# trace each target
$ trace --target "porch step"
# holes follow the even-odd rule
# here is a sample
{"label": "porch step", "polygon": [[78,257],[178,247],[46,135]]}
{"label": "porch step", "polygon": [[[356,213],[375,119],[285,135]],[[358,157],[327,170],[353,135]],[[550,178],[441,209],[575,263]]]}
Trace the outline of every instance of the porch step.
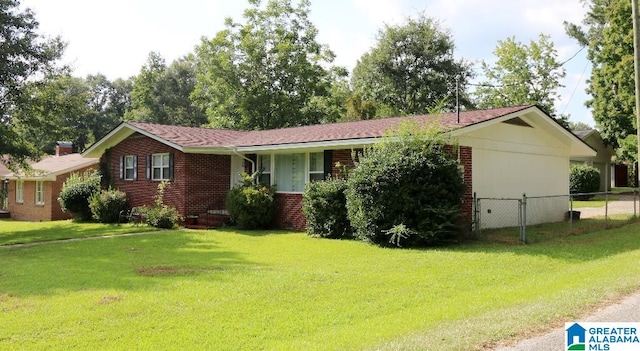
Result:
{"label": "porch step", "polygon": [[195,223],[191,223],[190,219],[187,219],[185,226],[186,228],[195,229],[208,229],[220,227],[224,225],[229,220],[229,216],[225,214],[215,214],[205,213],[203,214],[199,214],[197,219]]}
{"label": "porch step", "polygon": [[9,211],[1,210],[0,211],[0,218],[4,219],[11,218],[10,213]]}

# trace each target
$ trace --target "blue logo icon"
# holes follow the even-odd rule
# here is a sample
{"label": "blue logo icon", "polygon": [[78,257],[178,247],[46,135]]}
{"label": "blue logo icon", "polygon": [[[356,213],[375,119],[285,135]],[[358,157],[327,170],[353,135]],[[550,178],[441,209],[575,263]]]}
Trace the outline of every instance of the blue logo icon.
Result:
{"label": "blue logo icon", "polygon": [[581,350],[585,350],[586,340],[586,329],[579,324],[575,322],[573,325],[566,329],[567,335],[567,339],[566,337],[567,342],[566,349],[568,351]]}

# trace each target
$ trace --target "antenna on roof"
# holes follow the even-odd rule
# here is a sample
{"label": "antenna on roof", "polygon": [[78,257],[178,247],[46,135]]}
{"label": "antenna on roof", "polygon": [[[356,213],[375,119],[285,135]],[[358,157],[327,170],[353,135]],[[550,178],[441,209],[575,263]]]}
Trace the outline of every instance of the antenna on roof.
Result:
{"label": "antenna on roof", "polygon": [[459,125],[460,121],[460,115],[459,96],[459,83],[460,75],[456,75],[455,79],[456,81],[456,86],[455,90],[456,94],[456,112],[457,122]]}

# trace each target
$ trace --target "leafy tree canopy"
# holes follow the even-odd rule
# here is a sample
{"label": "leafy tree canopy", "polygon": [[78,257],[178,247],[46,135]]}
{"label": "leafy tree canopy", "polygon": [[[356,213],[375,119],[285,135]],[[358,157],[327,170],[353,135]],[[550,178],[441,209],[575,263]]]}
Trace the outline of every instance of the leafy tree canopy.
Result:
{"label": "leafy tree canopy", "polygon": [[[455,109],[456,101],[456,76],[458,80],[462,105],[469,107],[470,103],[465,97],[464,91],[468,80],[472,75],[470,64],[461,60],[457,62],[452,54],[455,47],[451,34],[446,30],[442,29],[437,21],[422,15],[414,18],[407,18],[404,24],[395,26],[387,25],[379,31],[376,45],[361,57],[353,70],[352,83],[354,91],[360,95],[361,102],[373,102],[379,105],[376,111],[377,117],[385,117],[395,115],[421,114],[444,102],[444,106],[449,110]],[[366,109],[357,113],[368,116],[371,107],[369,103]],[[358,107],[357,97],[353,106]]]}
{"label": "leafy tree canopy", "polygon": [[126,112],[125,119],[130,120],[163,124],[193,126],[200,126],[207,122],[203,109],[197,106],[191,101],[190,97],[194,90],[196,83],[196,75],[194,61],[189,57],[180,59],[167,66],[164,59],[157,53],[151,52],[148,57],[147,63],[143,66],[138,76],[134,77],[131,95],[131,109]]}
{"label": "leafy tree canopy", "polygon": [[64,43],[58,38],[46,39],[36,33],[39,24],[32,11],[28,9],[20,11],[20,0],[0,0],[0,145],[0,162],[7,164],[12,169],[21,166],[26,167],[26,158],[37,158],[39,154],[37,149],[27,141],[20,138],[15,129],[12,121],[14,112],[17,106],[23,104],[27,99],[28,95],[24,94],[24,87],[29,79],[54,68],[54,64],[61,55],[64,49]]}
{"label": "leafy tree canopy", "polygon": [[328,68],[333,61],[334,53],[316,41],[318,31],[308,18],[310,5],[309,0],[301,0],[295,8],[290,0],[269,0],[263,8],[260,0],[249,0],[250,7],[244,12],[244,23],[237,23],[229,17],[226,21],[226,29],[219,32],[211,39],[204,39],[196,49],[198,72],[198,81],[192,98],[205,108],[211,126],[244,129],[265,129],[318,123],[324,119],[323,110],[313,99],[329,95],[333,80]]}
{"label": "leafy tree canopy", "polygon": [[585,104],[591,108],[597,127],[605,141],[614,146],[620,146],[628,135],[635,134],[635,95],[633,53],[633,34],[631,2],[626,0],[583,0],[584,5],[589,9],[583,20],[582,24],[564,23],[567,33],[588,49],[588,58],[592,63],[591,77],[588,82],[587,92],[591,95],[591,99]]}
{"label": "leafy tree canopy", "polygon": [[492,65],[484,61],[481,66],[485,80],[477,88],[474,93],[478,107],[483,108],[491,108],[521,105],[536,104],[548,113],[555,116],[558,121],[565,126],[568,126],[568,116],[556,116],[554,104],[559,95],[558,89],[564,86],[560,82],[565,76],[565,69],[557,60],[557,54],[549,35],[540,34],[537,42],[533,40],[527,45],[519,42],[513,37],[499,42],[494,52],[497,61]]}

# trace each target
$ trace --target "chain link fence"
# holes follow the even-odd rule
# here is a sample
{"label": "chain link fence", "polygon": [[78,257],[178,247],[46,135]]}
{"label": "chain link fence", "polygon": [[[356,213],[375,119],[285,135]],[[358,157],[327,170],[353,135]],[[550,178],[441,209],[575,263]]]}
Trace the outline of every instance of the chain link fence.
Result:
{"label": "chain link fence", "polygon": [[519,234],[519,240],[523,243],[527,242],[527,229],[540,224],[566,222],[566,227],[570,232],[578,221],[593,219],[604,223],[604,227],[634,219],[640,214],[640,192],[634,190],[633,192],[621,193],[605,192],[581,194],[529,197],[525,194],[520,198],[479,198],[474,194],[473,226],[476,237],[481,238],[483,230],[503,228],[511,228]]}

